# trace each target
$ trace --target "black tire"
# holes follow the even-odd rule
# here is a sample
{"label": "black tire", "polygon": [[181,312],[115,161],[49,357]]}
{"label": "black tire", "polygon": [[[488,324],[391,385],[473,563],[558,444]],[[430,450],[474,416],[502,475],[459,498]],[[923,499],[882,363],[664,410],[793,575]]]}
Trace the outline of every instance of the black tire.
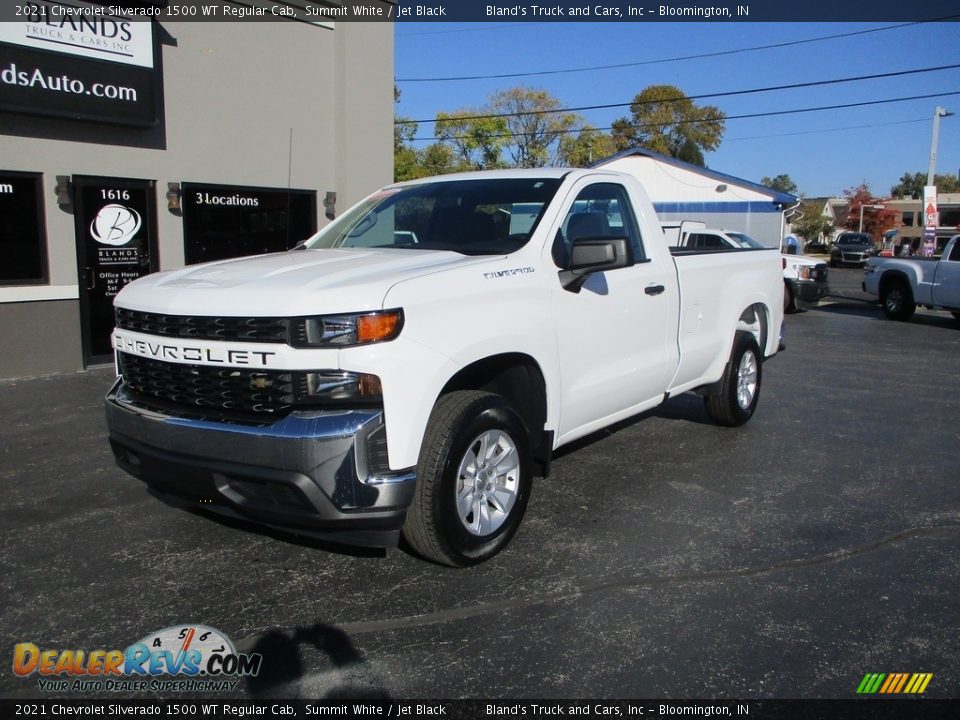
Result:
{"label": "black tire", "polygon": [[[533,471],[528,431],[519,415],[502,396],[482,391],[457,391],[441,397],[432,411],[417,466],[416,490],[403,527],[403,536],[412,549],[427,559],[448,566],[463,567],[483,562],[498,553],[508,544],[520,525],[530,494]],[[478,447],[478,441],[489,431],[503,433],[511,441],[519,462],[513,478],[514,496],[512,504],[498,526],[485,534],[478,529],[469,530],[458,509],[458,491],[467,486],[460,481],[460,463]],[[488,514],[498,512],[493,503],[486,499],[484,509]],[[494,486],[497,479],[488,479]]]}
{"label": "black tire", "polygon": [[784,282],[784,294],[783,309],[785,314],[797,312],[797,309],[794,297],[789,285]]}
{"label": "black tire", "polygon": [[[745,424],[753,414],[759,401],[762,378],[762,358],[758,344],[751,333],[739,330],[736,334],[730,358],[724,370],[721,390],[718,395],[704,397],[707,412],[713,421],[722,426],[735,427]],[[755,382],[748,402],[742,402],[739,392],[741,371],[744,367],[745,357],[749,369],[755,368]]]}
{"label": "black tire", "polygon": [[880,293],[880,301],[887,318],[898,321],[906,321],[914,314],[916,306],[911,289],[903,280],[893,279],[884,284]]}
{"label": "black tire", "polygon": [[954,318],[957,322],[960,322],[960,311],[952,311],[951,315],[952,314]]}
{"label": "black tire", "polygon": [[831,257],[829,261],[829,266],[832,268],[836,268],[838,265],[838,261]]}

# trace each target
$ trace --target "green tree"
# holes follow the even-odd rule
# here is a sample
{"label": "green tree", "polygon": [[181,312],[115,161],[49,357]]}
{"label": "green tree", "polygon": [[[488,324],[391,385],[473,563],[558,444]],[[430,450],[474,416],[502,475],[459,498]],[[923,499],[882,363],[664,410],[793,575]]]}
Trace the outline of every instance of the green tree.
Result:
{"label": "green tree", "polygon": [[717,149],[721,141],[725,126],[725,115],[717,106],[698,106],[677,87],[670,85],[651,85],[636,95],[630,106],[630,117],[617,119],[613,124],[612,135],[616,149],[624,149],[635,146],[642,146],[654,151],[700,165],[704,164],[703,153]]}
{"label": "green tree", "polygon": [[759,183],[766,187],[782,192],[798,196],[799,192],[797,186],[788,174],[781,174],[772,178],[764,176]]}
{"label": "green tree", "polygon": [[815,202],[809,202],[802,205],[800,217],[792,223],[793,232],[807,242],[816,242],[823,236],[832,232],[833,226],[829,219],[822,214],[822,204]]}
{"label": "green tree", "polygon": [[[923,172],[903,173],[898,184],[892,187],[890,193],[893,197],[901,199],[920,199],[923,195],[923,189],[926,184],[927,174]],[[936,174],[933,181],[939,192],[957,192],[960,188],[960,182],[957,175],[945,174]]]}
{"label": "green tree", "polygon": [[567,133],[559,139],[557,158],[560,165],[572,167],[585,167],[615,152],[615,147],[611,136],[596,129],[586,124],[577,134]]}
{"label": "green tree", "polygon": [[490,169],[502,166],[501,154],[508,141],[508,129],[506,119],[501,117],[475,117],[487,112],[471,109],[462,109],[452,113],[440,112],[436,115],[435,134],[445,143],[451,146],[463,165],[472,169]]}
{"label": "green tree", "polygon": [[[422,176],[418,173],[419,159],[419,153],[410,145],[416,134],[418,125],[401,116],[395,116],[394,133],[394,181],[401,181],[413,179]],[[401,92],[395,85],[394,90],[395,103],[399,103]]]}
{"label": "green tree", "polygon": [[521,86],[494,93],[490,98],[489,107],[491,112],[503,115],[511,136],[506,149],[514,167],[540,167],[557,162],[557,147],[561,138],[583,124],[583,119],[575,113],[561,112],[561,101],[547,91]]}

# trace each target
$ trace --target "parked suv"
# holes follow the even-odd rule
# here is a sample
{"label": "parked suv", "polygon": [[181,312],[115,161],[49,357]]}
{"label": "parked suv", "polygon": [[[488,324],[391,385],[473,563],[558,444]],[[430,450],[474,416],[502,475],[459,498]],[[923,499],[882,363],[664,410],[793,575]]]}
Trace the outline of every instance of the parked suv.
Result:
{"label": "parked suv", "polygon": [[835,267],[841,264],[852,264],[865,265],[868,258],[876,254],[876,248],[869,235],[865,233],[851,232],[841,233],[831,249],[830,260],[830,266]]}

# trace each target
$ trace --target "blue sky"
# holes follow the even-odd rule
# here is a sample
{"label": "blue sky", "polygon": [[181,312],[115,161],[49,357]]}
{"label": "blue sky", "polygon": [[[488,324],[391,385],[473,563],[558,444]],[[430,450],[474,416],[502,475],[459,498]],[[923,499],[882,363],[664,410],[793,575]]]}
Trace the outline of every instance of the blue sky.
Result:
{"label": "blue sky", "polygon": [[[416,119],[431,118],[439,111],[481,106],[490,93],[520,84],[550,90],[567,107],[629,101],[649,84],[671,84],[692,95],[875,74],[960,63],[960,23],[921,24],[856,35],[858,31],[889,27],[895,23],[517,23],[490,23],[401,23],[395,30],[395,72],[402,95],[397,113]],[[837,195],[847,188],[866,181],[876,195],[886,195],[904,172],[927,171],[934,110],[939,105],[959,115],[941,119],[937,171],[956,173],[960,167],[960,98],[960,94],[887,104],[763,118],[729,120],[721,147],[705,156],[708,167],[751,180],[787,173],[805,196]],[[960,91],[960,68],[917,75],[697,101],[719,106],[728,116]],[[404,79],[539,71],[655,60],[837,35],[841,38],[704,59],[681,60],[630,68],[549,75],[531,78],[442,82],[408,82]],[[615,119],[628,114],[628,108],[582,112],[593,126],[606,127]],[[417,137],[433,136],[433,123],[422,123]]]}

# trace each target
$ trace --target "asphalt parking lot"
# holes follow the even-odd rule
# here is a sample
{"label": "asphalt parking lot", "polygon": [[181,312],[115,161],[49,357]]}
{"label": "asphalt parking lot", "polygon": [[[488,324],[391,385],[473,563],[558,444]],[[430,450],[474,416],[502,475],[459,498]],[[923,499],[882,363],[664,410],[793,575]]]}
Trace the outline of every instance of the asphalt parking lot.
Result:
{"label": "asphalt parking lot", "polygon": [[[356,551],[232,525],[166,506],[113,465],[100,403],[113,372],[101,370],[0,384],[0,629],[6,654],[20,641],[52,648],[122,648],[159,629],[192,621],[219,628],[243,649],[264,655],[263,670],[236,691],[246,697],[513,698],[850,698],[867,672],[933,672],[927,697],[960,697],[960,325],[947,313],[921,311],[908,323],[889,322],[859,291],[861,270],[831,270],[834,293],[821,308],[788,317],[787,351],[765,365],[760,407],[749,425],[735,431],[710,425],[699,398],[686,396],[562,451],[549,478],[536,485],[524,525],[509,549],[482,567],[456,571],[427,564],[402,551]],[[6,697],[38,697],[37,680],[14,677],[8,654],[0,670],[0,694]]]}

